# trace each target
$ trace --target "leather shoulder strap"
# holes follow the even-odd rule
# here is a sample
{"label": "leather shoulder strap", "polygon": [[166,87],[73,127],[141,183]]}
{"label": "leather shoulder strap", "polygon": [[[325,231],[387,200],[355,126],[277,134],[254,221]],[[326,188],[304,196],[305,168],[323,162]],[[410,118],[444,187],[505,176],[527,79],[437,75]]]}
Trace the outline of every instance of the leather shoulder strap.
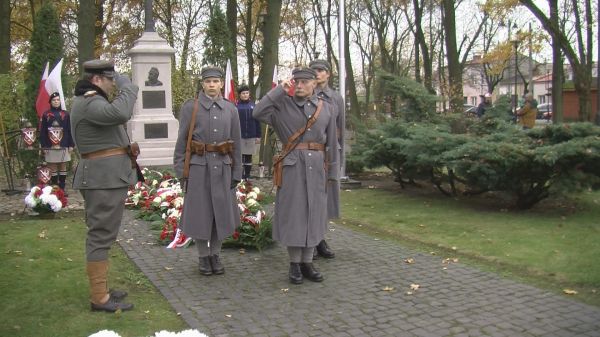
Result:
{"label": "leather shoulder strap", "polygon": [[297,144],[296,141],[299,137],[305,133],[307,129],[311,127],[316,121],[322,109],[323,101],[320,97],[315,113],[310,117],[305,126],[297,130],[293,135],[288,138],[288,144],[295,144],[292,146],[286,146],[275,164],[277,164],[283,160],[292,150],[294,150]]}
{"label": "leather shoulder strap", "polygon": [[189,169],[191,157],[191,144],[193,132],[195,125],[196,116],[198,111],[198,97],[195,98],[193,110],[189,126],[187,140],[186,145],[186,149],[184,163],[183,174],[183,178],[186,179],[189,177]]}

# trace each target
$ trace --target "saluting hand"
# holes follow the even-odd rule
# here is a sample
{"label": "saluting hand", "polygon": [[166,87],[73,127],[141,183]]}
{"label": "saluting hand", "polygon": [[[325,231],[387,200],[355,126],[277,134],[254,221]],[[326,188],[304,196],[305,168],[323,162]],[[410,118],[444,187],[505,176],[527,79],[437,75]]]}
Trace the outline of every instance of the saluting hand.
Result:
{"label": "saluting hand", "polygon": [[291,78],[287,80],[282,80],[281,84],[284,90],[287,91],[293,86],[293,79]]}

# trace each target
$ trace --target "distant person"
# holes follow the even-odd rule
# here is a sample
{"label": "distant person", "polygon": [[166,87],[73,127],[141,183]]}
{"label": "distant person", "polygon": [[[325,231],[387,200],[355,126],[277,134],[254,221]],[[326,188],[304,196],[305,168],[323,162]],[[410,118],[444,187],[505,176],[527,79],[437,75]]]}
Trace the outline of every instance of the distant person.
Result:
{"label": "distant person", "polygon": [[483,95],[482,101],[478,106],[476,112],[476,113],[479,118],[483,117],[483,116],[487,110],[488,109],[492,107],[491,100],[491,94],[489,93],[485,93],[487,94]]}
{"label": "distant person", "polygon": [[518,118],[518,124],[522,126],[524,130],[533,128],[534,127],[537,114],[537,101],[534,99],[532,94],[528,93],[524,97],[524,103],[522,107],[516,111],[516,115]]}
{"label": "distant person", "polygon": [[242,141],[241,142],[242,160],[243,166],[242,179],[247,180],[251,177],[250,173],[253,165],[252,158],[257,149],[257,144],[260,144],[261,136],[261,125],[259,121],[253,118],[252,114],[254,109],[255,104],[251,101],[250,90],[248,86],[242,85],[238,90],[239,99],[237,103],[237,107],[239,116]]}
{"label": "distant person", "polygon": [[[41,148],[45,158],[44,159],[51,171],[51,185],[58,185],[64,192],[65,188],[67,173],[67,164],[71,159],[71,154],[75,145],[72,138],[71,132],[70,117],[68,112],[61,109],[61,100],[58,92],[55,92],[50,95],[49,101],[51,106],[49,110],[43,113],[40,123],[40,139]],[[61,139],[55,138],[56,136],[51,134],[51,127],[57,127],[62,128]],[[58,142],[57,144],[52,142]]]}
{"label": "distant person", "polygon": [[159,71],[158,70],[156,67],[152,67],[149,71],[148,76],[148,80],[144,82],[146,86],[161,86],[164,84],[159,80],[158,79],[159,75]]}

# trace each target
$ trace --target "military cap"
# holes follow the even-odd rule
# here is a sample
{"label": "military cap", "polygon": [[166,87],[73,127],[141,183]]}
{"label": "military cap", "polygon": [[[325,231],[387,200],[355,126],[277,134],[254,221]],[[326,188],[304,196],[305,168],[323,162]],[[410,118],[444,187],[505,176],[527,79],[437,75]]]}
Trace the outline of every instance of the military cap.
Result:
{"label": "military cap", "polygon": [[206,79],[207,78],[223,78],[223,71],[221,68],[215,67],[209,67],[211,66],[202,68],[201,72],[201,76],[202,80]]}
{"label": "military cap", "polygon": [[53,92],[49,97],[49,103],[51,103],[52,99],[56,97],[60,97],[60,94],[57,92]]}
{"label": "military cap", "polygon": [[113,78],[115,74],[114,65],[112,61],[96,59],[84,62],[83,65],[84,72],[88,73],[101,75],[106,77]]}
{"label": "military cap", "polygon": [[307,67],[297,67],[299,68],[295,68],[292,72],[292,75],[293,79],[309,79],[313,80],[316,79],[316,74],[315,70]]}
{"label": "military cap", "polygon": [[320,59],[317,59],[310,62],[309,67],[316,70],[318,69],[323,70],[330,72],[331,68],[331,67],[328,61]]}
{"label": "military cap", "polygon": [[239,94],[245,91],[249,91],[250,90],[248,86],[244,84],[242,84],[238,89],[238,94]]}

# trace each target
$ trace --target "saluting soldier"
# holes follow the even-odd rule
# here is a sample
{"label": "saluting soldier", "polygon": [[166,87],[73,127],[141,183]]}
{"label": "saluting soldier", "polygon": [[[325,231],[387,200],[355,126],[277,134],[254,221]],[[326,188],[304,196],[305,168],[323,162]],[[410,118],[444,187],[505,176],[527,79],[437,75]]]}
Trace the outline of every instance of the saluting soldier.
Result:
{"label": "saluting soldier", "polygon": [[[317,59],[310,62],[309,66],[316,71],[316,80],[317,84],[316,89],[317,96],[332,106],[332,110],[335,114],[336,125],[337,129],[337,145],[339,168],[344,164],[344,137],[345,123],[344,102],[342,96],[331,88],[328,83],[331,75],[331,67],[328,61]],[[339,180],[330,182],[327,192],[327,210],[329,219],[336,219],[340,217],[340,185]],[[334,258],[335,254],[330,248],[326,241],[322,240],[316,247],[315,255],[327,258]]]}
{"label": "saluting soldier", "polygon": [[[179,133],[174,152],[174,167],[178,177],[187,179],[185,201],[181,218],[181,228],[184,233],[195,240],[199,254],[199,270],[202,275],[223,274],[225,270],[219,257],[222,241],[233,233],[240,223],[240,217],[235,194],[235,188],[241,179],[242,172],[240,123],[238,113],[234,104],[224,99],[220,93],[223,86],[223,70],[215,67],[206,67],[201,70],[202,91],[198,93],[197,98],[188,100],[181,109]],[[186,149],[189,137],[189,162],[186,168]]]}
{"label": "saluting soldier", "polygon": [[[329,182],[337,180],[339,175],[337,160],[337,147],[335,117],[330,105],[320,100],[314,92],[316,84],[316,72],[308,67],[295,68],[292,73],[295,87],[294,96],[286,94],[292,85],[290,80],[284,81],[266,94],[255,107],[253,114],[255,118],[272,126],[283,145],[283,151],[275,162],[274,176],[277,188],[273,226],[273,238],[287,247],[290,260],[289,279],[292,284],[302,283],[304,277],[315,282],[323,281],[323,275],[315,269],[312,263],[314,247],[322,240],[327,229],[327,190]],[[326,148],[335,150],[325,152]]]}
{"label": "saluting soldier", "polygon": [[[119,310],[129,310],[133,308],[132,304],[121,302],[127,293],[122,291],[110,290],[107,285],[107,278],[109,266],[108,253],[117,236],[121,222],[124,209],[124,202],[129,186],[136,183],[136,171],[128,154],[130,142],[124,126],[131,117],[139,88],[126,77],[115,72],[113,62],[96,59],[83,63],[83,79],[76,84],[70,122],[74,141],[82,157],[76,169],[73,185],[75,189],[79,189],[84,199],[86,224],[88,228],[86,243],[87,274],[89,278],[92,310],[113,312]],[[112,102],[107,97],[114,90],[115,83],[118,92]]]}

